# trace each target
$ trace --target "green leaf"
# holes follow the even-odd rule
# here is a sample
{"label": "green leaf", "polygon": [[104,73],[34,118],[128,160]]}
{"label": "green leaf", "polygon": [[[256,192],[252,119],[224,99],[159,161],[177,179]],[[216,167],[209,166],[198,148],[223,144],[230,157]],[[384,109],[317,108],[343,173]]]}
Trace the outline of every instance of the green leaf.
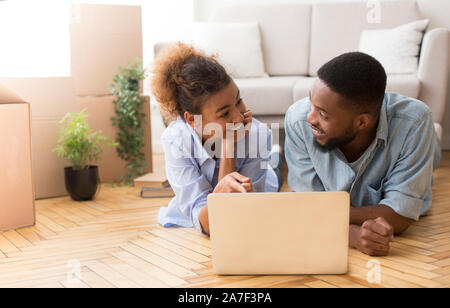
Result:
{"label": "green leaf", "polygon": [[112,124],[119,129],[115,140],[117,155],[127,162],[127,173],[120,176],[119,183],[126,185],[132,185],[135,178],[143,174],[147,162],[145,162],[145,156],[142,151],[144,146],[142,126],[145,122],[143,110],[144,100],[140,98],[140,81],[146,78],[146,72],[142,65],[142,61],[138,59],[133,63],[128,63],[127,67],[119,67],[119,73],[114,76],[113,82],[110,86],[111,92],[116,99],[113,101],[116,117],[111,118]]}
{"label": "green leaf", "polygon": [[78,113],[74,113],[70,112],[65,115],[60,122],[61,127],[59,132],[58,145],[52,150],[57,156],[65,158],[69,160],[75,170],[81,170],[86,168],[94,162],[98,161],[103,151],[100,145],[111,141],[113,139],[100,135],[100,132],[93,132],[87,122],[88,115],[85,109]]}

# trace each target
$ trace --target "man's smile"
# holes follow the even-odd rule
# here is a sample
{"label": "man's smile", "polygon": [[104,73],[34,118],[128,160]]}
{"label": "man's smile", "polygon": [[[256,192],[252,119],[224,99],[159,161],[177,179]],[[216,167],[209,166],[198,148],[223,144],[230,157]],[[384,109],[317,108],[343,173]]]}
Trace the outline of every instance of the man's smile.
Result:
{"label": "man's smile", "polygon": [[312,135],[313,134],[315,138],[323,138],[326,134],[322,131],[313,126],[311,126],[312,131]]}

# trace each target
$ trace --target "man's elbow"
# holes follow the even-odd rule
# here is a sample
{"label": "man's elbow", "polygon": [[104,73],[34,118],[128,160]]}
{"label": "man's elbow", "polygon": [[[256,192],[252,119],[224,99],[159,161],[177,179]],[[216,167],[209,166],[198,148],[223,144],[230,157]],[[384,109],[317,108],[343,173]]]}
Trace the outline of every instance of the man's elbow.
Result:
{"label": "man's elbow", "polygon": [[396,235],[400,235],[406,231],[414,221],[414,220],[401,216],[397,214],[398,216],[394,224],[393,223],[394,234]]}
{"label": "man's elbow", "polygon": [[405,232],[410,226],[414,221],[414,220],[399,214],[390,207],[385,205],[381,205],[381,209],[382,207],[384,211],[384,217],[391,226],[392,226],[394,235],[399,235]]}

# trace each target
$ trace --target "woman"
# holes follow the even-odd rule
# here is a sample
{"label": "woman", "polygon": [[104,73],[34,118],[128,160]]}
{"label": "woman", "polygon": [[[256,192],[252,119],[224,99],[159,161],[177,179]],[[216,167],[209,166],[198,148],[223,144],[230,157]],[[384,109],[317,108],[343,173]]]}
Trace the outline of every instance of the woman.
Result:
{"label": "woman", "polygon": [[278,191],[281,184],[281,173],[277,169],[278,175],[269,164],[271,145],[271,131],[252,117],[251,111],[247,109],[234,82],[215,58],[182,43],[165,50],[155,61],[152,80],[152,91],[163,110],[176,118],[166,129],[161,137],[165,154],[167,176],[175,195],[168,207],[160,208],[158,220],[165,228],[171,226],[194,227],[209,235],[207,196],[211,193],[241,193],[271,191]]}

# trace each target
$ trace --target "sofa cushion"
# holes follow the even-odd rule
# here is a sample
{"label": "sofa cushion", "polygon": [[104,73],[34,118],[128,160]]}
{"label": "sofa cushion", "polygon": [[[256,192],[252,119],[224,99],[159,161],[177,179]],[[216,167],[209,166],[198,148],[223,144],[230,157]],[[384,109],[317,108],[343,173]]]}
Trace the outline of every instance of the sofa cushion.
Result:
{"label": "sofa cushion", "polygon": [[370,55],[379,61],[383,66],[387,74],[404,74],[417,73],[418,68],[420,47],[424,34],[425,30],[430,20],[424,19],[396,27],[391,29],[365,30],[362,31],[360,40],[359,51]]}
{"label": "sofa cushion", "polygon": [[293,89],[293,94],[294,102],[296,102],[308,96],[311,89],[315,80],[316,80],[316,77],[301,77],[296,83]]}
{"label": "sofa cushion", "polygon": [[[217,54],[218,60],[226,69],[229,74],[234,78],[265,77],[264,63],[262,49],[260,31],[257,23],[225,23],[203,22],[197,22],[193,24],[192,39],[192,43],[195,47],[204,51],[208,54]],[[239,46],[239,52],[236,52],[236,46]]]}
{"label": "sofa cushion", "polygon": [[[361,32],[365,29],[375,29],[392,28],[420,19],[419,11],[416,2],[412,0],[396,0],[392,1],[368,1],[341,3],[317,3],[312,6],[311,35],[311,45],[309,71],[309,75],[316,76],[318,69],[325,63],[335,57],[343,53],[358,50]],[[377,8],[376,3],[380,4],[379,17],[377,21]]]}
{"label": "sofa cushion", "polygon": [[387,82],[387,87],[386,91],[398,93],[407,96],[418,99],[419,95],[420,87],[420,82],[416,74],[408,74],[400,75],[388,75]]}
{"label": "sofa cushion", "polygon": [[311,4],[284,4],[282,5],[249,5],[227,6],[219,6],[213,15],[210,21],[219,22],[257,22],[260,26],[266,72],[270,75],[306,75],[308,71],[309,53],[310,47],[309,43],[311,18]]}
{"label": "sofa cushion", "polygon": [[441,143],[442,141],[442,126],[438,123],[434,123],[435,130],[438,138]]}
{"label": "sofa cushion", "polygon": [[293,95],[293,87],[302,77],[288,76],[280,76],[278,77],[256,78],[235,79],[236,84],[239,88],[243,99],[247,107],[252,111],[254,115],[275,115],[284,114],[292,103],[294,102]]}

